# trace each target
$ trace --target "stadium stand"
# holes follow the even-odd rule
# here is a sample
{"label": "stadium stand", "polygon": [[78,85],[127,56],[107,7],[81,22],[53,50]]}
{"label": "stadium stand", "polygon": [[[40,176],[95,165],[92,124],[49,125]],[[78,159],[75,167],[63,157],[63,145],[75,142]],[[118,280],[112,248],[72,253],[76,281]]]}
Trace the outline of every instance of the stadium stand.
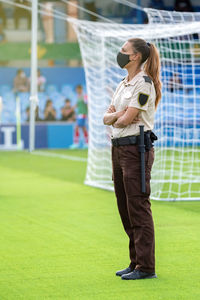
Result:
{"label": "stadium stand", "polygon": [[[76,104],[76,99],[75,88],[77,84],[82,84],[86,93],[85,87],[84,74],[83,68],[42,68],[42,74],[46,76],[47,82],[45,92],[38,92],[39,106],[39,118],[44,121],[44,110],[47,99],[51,99],[56,110],[56,119],[58,122],[61,118],[61,108],[63,107],[66,98],[70,99],[72,107]],[[188,65],[185,69],[185,73],[181,72],[180,67],[177,65],[177,73],[182,75],[181,81],[182,79],[183,84],[187,86],[184,90],[180,88],[174,93],[168,90],[167,87],[163,86],[162,107],[166,105],[171,106],[171,115],[173,118],[173,107],[174,103],[180,107],[179,112],[180,113],[177,118],[183,117],[182,107],[183,103],[188,106],[185,112],[185,116],[189,121],[194,115],[200,119],[200,110],[195,111],[191,109],[191,105],[194,101],[194,97],[200,97],[200,88],[198,88],[200,82],[199,71],[199,67],[197,64],[195,71],[195,85],[197,86],[194,94],[194,90],[189,88],[193,85],[193,73],[192,67]],[[0,76],[0,95],[3,99],[3,109],[1,123],[8,124],[16,123],[15,108],[16,110],[16,97],[12,90],[12,84],[13,78],[16,72],[16,68],[1,68],[2,74],[7,76]],[[19,93],[21,109],[21,121],[22,123],[26,122],[27,118],[26,110],[29,105],[29,93]],[[162,75],[169,78],[173,75],[170,71],[169,67],[163,67]],[[27,75],[29,73],[29,69],[25,69]],[[157,113],[155,118],[159,118],[159,113]],[[169,120],[170,115],[165,117]],[[59,76],[54,75],[59,73]]]}
{"label": "stadium stand", "polygon": [[[61,109],[64,105],[66,97],[70,100],[72,106],[76,105],[76,98],[75,87],[80,83],[84,88],[85,94],[86,92],[84,74],[83,68],[42,68],[41,71],[45,76],[47,80],[47,84],[44,92],[38,92],[39,106],[39,118],[44,121],[44,112],[45,106],[47,99],[51,99],[56,110],[56,119],[58,122],[61,118]],[[13,79],[16,73],[17,69],[15,68],[0,68],[0,95],[3,100],[3,107],[1,123],[6,124],[12,124],[16,123],[16,117],[15,113],[16,109],[16,96],[13,90]],[[27,92],[23,93],[17,93],[20,99],[21,115],[21,122],[23,123],[27,121],[27,115],[26,110],[29,105],[29,101],[30,93]],[[30,72],[29,68],[24,68],[27,76],[29,76]]]}

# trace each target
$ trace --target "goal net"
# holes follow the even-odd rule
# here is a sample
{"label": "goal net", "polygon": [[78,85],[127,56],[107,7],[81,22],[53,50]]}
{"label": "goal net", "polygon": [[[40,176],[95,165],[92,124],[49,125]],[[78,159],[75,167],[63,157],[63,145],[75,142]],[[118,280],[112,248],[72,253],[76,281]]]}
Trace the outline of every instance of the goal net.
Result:
{"label": "goal net", "polygon": [[146,25],[135,25],[93,22],[87,21],[74,21],[74,27],[77,33],[85,69],[89,108],[89,143],[87,173],[85,183],[92,186],[113,190],[111,158],[110,128],[103,125],[103,115],[110,104],[113,93],[118,84],[127,73],[118,67],[116,61],[116,55],[123,43],[129,38],[138,37],[155,44],[159,49],[161,61],[162,98],[157,110],[154,130],[159,139],[155,144],[156,157],[152,171],[151,190],[151,198],[157,200],[200,200],[200,86],[200,44],[199,37],[200,27],[200,14],[185,14],[160,11],[149,9],[147,13],[149,17],[150,23]]}

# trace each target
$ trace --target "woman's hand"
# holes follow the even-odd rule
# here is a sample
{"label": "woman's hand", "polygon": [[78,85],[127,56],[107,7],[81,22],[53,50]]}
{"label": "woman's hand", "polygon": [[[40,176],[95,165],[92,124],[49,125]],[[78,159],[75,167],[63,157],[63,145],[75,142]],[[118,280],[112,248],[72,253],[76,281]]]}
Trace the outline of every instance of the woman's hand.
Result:
{"label": "woman's hand", "polygon": [[141,118],[140,118],[137,116],[132,122],[131,124],[135,124],[139,122],[140,120],[141,122]]}
{"label": "woman's hand", "polygon": [[125,113],[123,113],[121,117],[119,117],[113,125],[116,128],[123,128],[127,126],[138,122],[139,120],[138,116],[139,114],[139,109],[132,107],[128,107],[127,109],[126,107]]}
{"label": "woman's hand", "polygon": [[105,125],[112,125],[121,117],[125,114],[128,108],[127,106],[124,110],[116,112],[115,106],[111,105],[110,106],[106,112],[106,115],[105,113],[103,121]]}
{"label": "woman's hand", "polygon": [[106,113],[112,113],[116,112],[115,106],[114,105],[110,105],[109,108],[108,108]]}

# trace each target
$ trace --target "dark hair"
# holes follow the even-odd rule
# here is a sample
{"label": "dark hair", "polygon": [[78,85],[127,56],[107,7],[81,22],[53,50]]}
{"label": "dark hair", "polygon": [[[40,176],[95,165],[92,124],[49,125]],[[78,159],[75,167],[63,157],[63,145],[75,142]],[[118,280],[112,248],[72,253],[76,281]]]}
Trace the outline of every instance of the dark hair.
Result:
{"label": "dark hair", "polygon": [[23,69],[18,69],[17,72],[17,74],[21,74],[19,73],[24,72]]}
{"label": "dark hair", "polygon": [[65,99],[65,103],[69,102],[70,103],[71,102],[70,99],[66,98],[68,99]]}
{"label": "dark hair", "polygon": [[51,103],[53,103],[51,99],[47,99],[45,107],[46,107]]}
{"label": "dark hair", "polygon": [[156,93],[156,97],[155,106],[157,107],[158,104],[161,98],[161,91],[160,70],[160,62],[159,53],[155,45],[153,44],[148,43],[144,40],[139,38],[135,38],[127,40],[132,44],[133,50],[134,52],[138,52],[141,53],[141,64],[145,63],[144,66],[144,70],[147,74],[153,81],[155,88]]}

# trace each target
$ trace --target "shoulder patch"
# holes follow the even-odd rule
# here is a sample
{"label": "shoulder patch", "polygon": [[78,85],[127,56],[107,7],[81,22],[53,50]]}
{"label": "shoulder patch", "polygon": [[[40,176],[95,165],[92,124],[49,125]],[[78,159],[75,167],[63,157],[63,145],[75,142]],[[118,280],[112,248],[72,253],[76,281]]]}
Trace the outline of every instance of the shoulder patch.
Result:
{"label": "shoulder patch", "polygon": [[143,77],[146,83],[147,82],[149,83],[152,84],[152,81],[150,77],[148,76],[143,76]]}
{"label": "shoulder patch", "polygon": [[139,93],[138,97],[138,101],[140,105],[140,106],[144,106],[147,102],[149,97],[149,95],[143,93]]}

